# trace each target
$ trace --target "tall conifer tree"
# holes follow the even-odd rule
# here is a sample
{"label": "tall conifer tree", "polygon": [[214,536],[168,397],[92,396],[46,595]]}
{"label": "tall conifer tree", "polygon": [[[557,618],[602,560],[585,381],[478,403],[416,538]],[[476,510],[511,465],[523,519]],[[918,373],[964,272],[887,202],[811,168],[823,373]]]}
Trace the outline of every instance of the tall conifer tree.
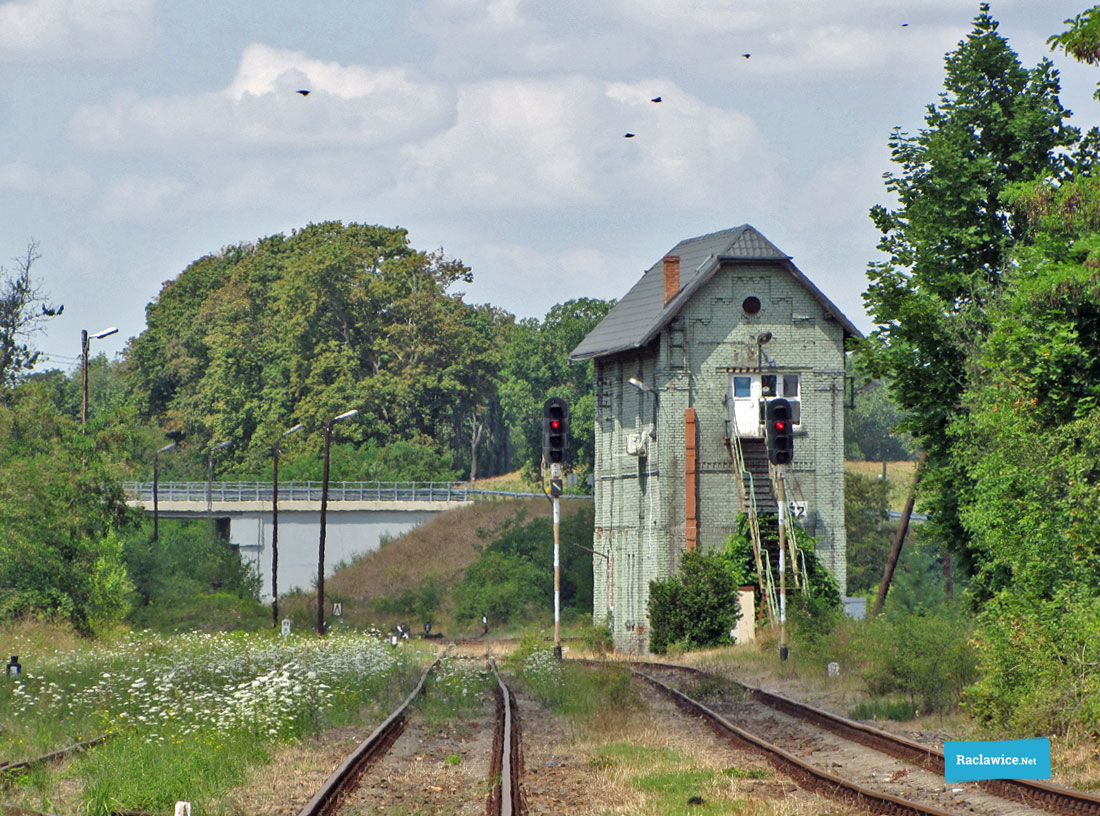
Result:
{"label": "tall conifer tree", "polygon": [[939,102],[928,106],[924,126],[915,137],[896,128],[889,143],[899,172],[886,174],[886,188],[898,198],[898,208],[874,207],[870,216],[882,234],[878,246],[889,258],[869,265],[865,303],[877,326],[865,348],[867,366],[873,375],[889,378],[893,396],[907,413],[903,426],[929,454],[924,483],[934,534],[941,542],[964,553],[967,539],[958,519],[958,500],[967,483],[959,462],[953,459],[949,424],[959,415],[963,391],[978,372],[968,370],[969,353],[988,330],[983,307],[1001,284],[1009,250],[1023,234],[1002,198],[1007,184],[1058,172],[1057,149],[1073,144],[1079,132],[1065,122],[1069,114],[1058,101],[1059,79],[1048,59],[1027,71],[999,31],[987,4],[982,4],[971,33],[946,58],[946,78]]}

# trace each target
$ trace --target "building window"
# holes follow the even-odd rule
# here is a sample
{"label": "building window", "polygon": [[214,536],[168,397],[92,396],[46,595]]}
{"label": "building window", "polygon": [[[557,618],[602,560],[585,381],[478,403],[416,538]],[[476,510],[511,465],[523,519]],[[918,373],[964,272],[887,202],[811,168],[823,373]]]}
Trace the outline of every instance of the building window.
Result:
{"label": "building window", "polygon": [[777,375],[761,375],[761,395],[765,398],[769,398],[777,396]]}
{"label": "building window", "polygon": [[734,397],[743,398],[751,397],[751,392],[752,378],[745,376],[735,376],[733,385]]}
{"label": "building window", "polygon": [[782,397],[790,399],[799,397],[799,375],[795,374],[783,375],[783,392]]}
{"label": "building window", "polygon": [[760,299],[754,296],[749,296],[743,301],[742,306],[744,312],[749,315],[756,315],[761,310],[761,303]]}

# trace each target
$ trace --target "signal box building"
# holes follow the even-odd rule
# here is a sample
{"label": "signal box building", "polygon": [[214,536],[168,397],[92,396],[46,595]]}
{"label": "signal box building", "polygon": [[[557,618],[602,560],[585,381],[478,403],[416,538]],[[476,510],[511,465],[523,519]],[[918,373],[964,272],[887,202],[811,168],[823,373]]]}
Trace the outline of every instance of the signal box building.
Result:
{"label": "signal box building", "polygon": [[800,525],[818,540],[818,558],[834,575],[843,594],[845,586],[844,469],[845,342],[861,333],[783,253],[752,226],[742,226],[682,241],[648,271],[571,353],[573,360],[595,360],[595,552],[594,622],[610,624],[618,650],[647,652],[649,581],[675,574],[683,551],[719,547],[736,528],[738,514],[755,509],[762,526],[776,523],[775,467],[769,465],[764,434],[765,403],[780,396],[790,402],[794,427],[793,461],[784,467],[787,501]]}

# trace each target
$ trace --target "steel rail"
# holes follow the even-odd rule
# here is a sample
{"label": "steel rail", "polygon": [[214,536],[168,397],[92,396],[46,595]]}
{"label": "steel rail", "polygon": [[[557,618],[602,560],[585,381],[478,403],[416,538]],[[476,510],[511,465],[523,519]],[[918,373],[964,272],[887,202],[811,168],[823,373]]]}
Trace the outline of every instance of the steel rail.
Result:
{"label": "steel rail", "polygon": [[328,778],[315,795],[300,812],[298,816],[333,816],[343,796],[354,784],[371,763],[378,757],[384,754],[404,730],[408,709],[414,700],[422,693],[428,676],[441,661],[438,657],[424,672],[416,686],[403,703],[354,750]]}
{"label": "steel rail", "polygon": [[489,661],[491,670],[497,681],[498,700],[501,708],[498,718],[497,732],[494,738],[494,754],[491,764],[492,789],[490,793],[492,812],[501,816],[519,816],[526,811],[522,801],[519,780],[521,771],[520,752],[520,734],[515,715],[515,701],[499,673],[494,659],[490,656]]}
{"label": "steel rail", "polygon": [[[778,694],[749,686],[729,678],[721,677],[742,688],[757,701],[791,716],[809,721],[827,731],[939,774],[945,773],[944,751],[859,722],[854,721]],[[1011,779],[980,780],[977,785],[987,792],[1014,803],[1067,816],[1100,816],[1100,795],[1068,788],[1041,780]],[[693,667],[645,661],[629,661],[629,665],[684,672],[709,677],[717,676]]]}
{"label": "steel rail", "polygon": [[949,812],[933,807],[912,802],[881,792],[869,789],[809,764],[792,754],[736,726],[708,707],[656,678],[634,669],[630,671],[666,693],[687,711],[701,715],[722,733],[759,752],[782,773],[795,779],[805,788],[853,804],[876,814],[890,814],[894,816],[955,816]]}
{"label": "steel rail", "polygon": [[54,814],[43,811],[38,811],[11,804],[4,803],[0,803],[0,813],[3,816],[55,816]]}
{"label": "steel rail", "polygon": [[0,783],[7,777],[21,773],[36,765],[48,763],[99,744],[110,738],[113,734],[105,734],[98,737],[77,743],[31,759],[17,762],[0,762]]}

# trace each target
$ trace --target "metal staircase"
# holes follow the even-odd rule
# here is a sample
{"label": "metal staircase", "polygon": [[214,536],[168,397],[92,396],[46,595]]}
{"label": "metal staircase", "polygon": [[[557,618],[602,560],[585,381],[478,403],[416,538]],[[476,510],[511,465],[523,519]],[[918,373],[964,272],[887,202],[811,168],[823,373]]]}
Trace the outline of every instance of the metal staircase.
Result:
{"label": "metal staircase", "polygon": [[745,496],[751,495],[757,513],[776,515],[778,511],[778,504],[771,479],[766,444],[762,439],[743,438],[739,440],[742,460],[742,489]]}

